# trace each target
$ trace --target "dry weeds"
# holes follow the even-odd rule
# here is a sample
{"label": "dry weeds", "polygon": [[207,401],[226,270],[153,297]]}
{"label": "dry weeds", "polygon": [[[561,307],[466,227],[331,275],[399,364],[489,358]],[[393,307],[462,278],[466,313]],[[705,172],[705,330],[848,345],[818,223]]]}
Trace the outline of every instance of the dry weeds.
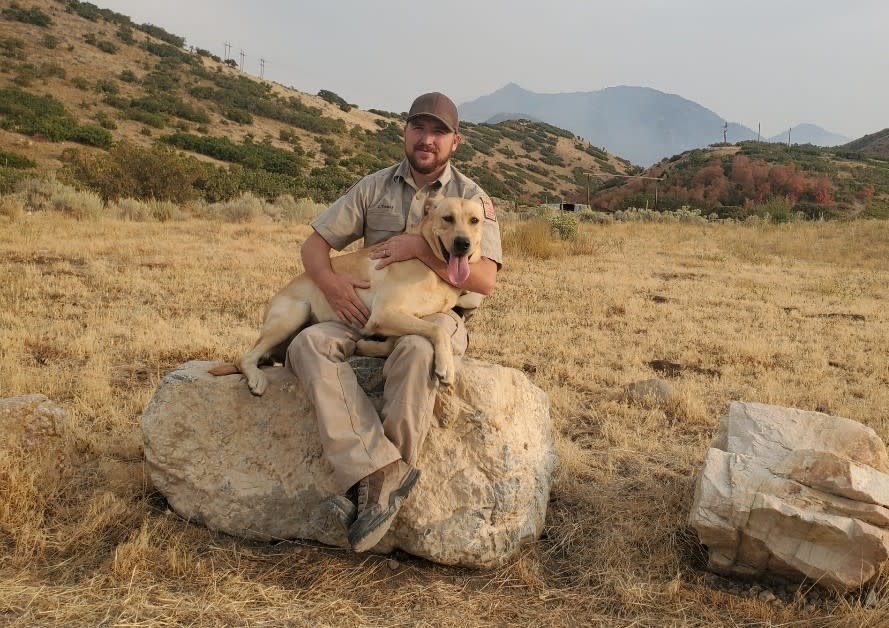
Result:
{"label": "dry weeds", "polygon": [[[861,421],[889,438],[889,327],[884,305],[889,295],[889,224],[878,222],[774,226],[617,224],[581,227],[580,242],[538,256],[520,221],[503,224],[507,259],[497,290],[471,323],[472,356],[522,370],[550,395],[560,458],[544,537],[501,569],[486,573],[441,567],[400,554],[396,561],[297,542],[250,543],[206,531],[173,516],[143,475],[138,417],[164,372],[189,359],[232,358],[252,341],[265,302],[298,268],[298,245],[310,232],[305,225],[259,222],[233,224],[201,220],[138,223],[104,218],[83,222],[52,213],[10,214],[0,219],[0,397],[41,392],[69,409],[72,474],[58,478],[31,452],[0,450],[0,622],[12,625],[571,625],[767,625],[836,626],[880,625],[889,621],[885,575],[875,583],[876,605],[864,605],[869,590],[804,609],[805,600],[778,605],[738,595],[728,581],[705,573],[705,556],[684,521],[692,496],[692,482],[719,416],[734,398],[826,411]],[[669,407],[628,402],[619,395],[622,385],[656,376],[649,363],[659,359],[685,367],[671,377],[680,398]]]}

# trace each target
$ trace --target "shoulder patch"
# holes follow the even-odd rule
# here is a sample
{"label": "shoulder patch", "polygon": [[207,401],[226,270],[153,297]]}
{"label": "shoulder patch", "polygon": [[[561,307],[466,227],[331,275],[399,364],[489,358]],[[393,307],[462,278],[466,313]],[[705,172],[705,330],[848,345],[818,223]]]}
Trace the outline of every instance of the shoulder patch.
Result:
{"label": "shoulder patch", "polygon": [[492,221],[496,221],[496,211],[494,205],[492,201],[488,196],[483,194],[478,198],[483,208],[484,212],[485,218]]}

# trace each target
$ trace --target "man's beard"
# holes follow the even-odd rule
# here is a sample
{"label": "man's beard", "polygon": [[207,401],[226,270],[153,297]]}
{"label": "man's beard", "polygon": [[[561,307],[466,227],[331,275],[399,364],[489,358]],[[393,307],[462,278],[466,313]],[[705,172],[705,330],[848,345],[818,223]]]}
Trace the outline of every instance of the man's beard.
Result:
{"label": "man's beard", "polygon": [[447,163],[449,156],[442,157],[439,153],[430,153],[435,158],[431,164],[427,165],[422,165],[417,161],[415,156],[420,152],[426,152],[415,148],[412,152],[408,153],[407,156],[409,163],[414,170],[419,173],[425,175],[433,173]]}

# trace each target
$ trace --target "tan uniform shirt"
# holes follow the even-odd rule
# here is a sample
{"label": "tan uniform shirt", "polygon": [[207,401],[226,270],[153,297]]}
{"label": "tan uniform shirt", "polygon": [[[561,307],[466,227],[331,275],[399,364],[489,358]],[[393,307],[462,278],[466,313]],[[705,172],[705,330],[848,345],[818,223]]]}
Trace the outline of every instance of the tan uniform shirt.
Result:
{"label": "tan uniform shirt", "polygon": [[[314,219],[311,226],[333,249],[340,250],[363,236],[365,246],[371,246],[403,232],[409,227],[419,223],[424,216],[423,207],[428,196],[438,194],[480,200],[485,208],[485,220],[482,243],[482,255],[497,263],[498,269],[502,266],[502,254],[499,228],[491,200],[479,185],[449,164],[438,179],[418,189],[412,177],[408,163],[406,159],[400,163],[366,176]],[[467,292],[460,299],[458,306],[462,308],[467,318],[481,302],[483,295]]]}

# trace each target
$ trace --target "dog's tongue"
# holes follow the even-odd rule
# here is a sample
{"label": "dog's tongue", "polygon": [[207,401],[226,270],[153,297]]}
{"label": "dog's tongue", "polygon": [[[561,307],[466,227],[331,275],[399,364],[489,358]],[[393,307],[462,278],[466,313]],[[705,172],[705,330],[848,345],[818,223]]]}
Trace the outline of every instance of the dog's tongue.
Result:
{"label": "dog's tongue", "polygon": [[449,280],[451,283],[458,286],[463,284],[469,276],[470,272],[468,260],[468,256],[460,256],[452,255],[449,260],[448,265],[447,272]]}

